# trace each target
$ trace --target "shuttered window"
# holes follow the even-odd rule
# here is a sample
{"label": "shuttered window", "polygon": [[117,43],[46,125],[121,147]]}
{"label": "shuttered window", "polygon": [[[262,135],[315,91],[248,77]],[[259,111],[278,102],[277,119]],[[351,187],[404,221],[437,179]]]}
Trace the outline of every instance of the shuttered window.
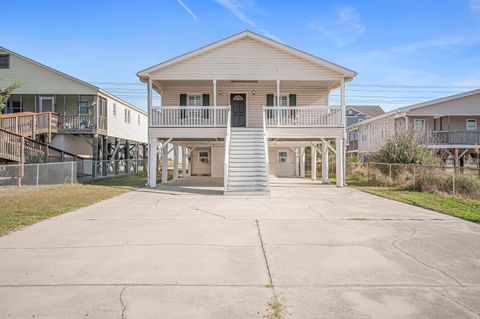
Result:
{"label": "shuttered window", "polygon": [[1,56],[0,54],[0,69],[8,69],[10,66],[10,55],[6,54],[2,54]]}

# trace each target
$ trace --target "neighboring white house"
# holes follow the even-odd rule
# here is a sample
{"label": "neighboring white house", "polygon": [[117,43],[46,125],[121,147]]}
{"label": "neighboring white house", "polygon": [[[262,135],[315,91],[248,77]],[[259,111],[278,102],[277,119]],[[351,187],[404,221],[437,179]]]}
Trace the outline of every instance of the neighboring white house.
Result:
{"label": "neighboring white house", "polygon": [[[316,161],[317,150],[326,159],[329,152],[337,152],[337,186],[344,186],[345,93],[345,83],[352,80],[356,73],[350,70],[249,31],[245,31],[231,37],[136,73],[141,81],[148,84],[150,122],[149,127],[150,148],[149,185],[155,187],[156,153],[158,142],[163,155],[162,172],[162,182],[167,183],[167,153],[169,144],[173,144],[174,160],[174,178],[178,177],[178,154],[189,154],[190,162],[188,168],[190,174],[224,177],[225,193],[269,192],[269,174],[288,176],[305,176],[305,147],[312,146],[314,150],[312,158]],[[341,89],[341,106],[329,106],[330,92],[336,89]],[[161,105],[153,105],[152,97],[153,90],[161,95]],[[312,177],[316,179],[316,165],[312,165]],[[323,181],[328,182],[328,173],[323,176]],[[187,157],[181,163],[187,166]],[[336,147],[329,145],[334,139]],[[183,175],[188,170],[184,166]],[[326,166],[329,160],[323,160]]]}
{"label": "neighboring white house", "polygon": [[425,102],[396,109],[353,125],[348,128],[348,153],[358,154],[362,161],[370,155],[375,154],[384,145],[386,140],[395,134],[403,132],[410,132],[418,136],[426,147],[437,149],[442,156],[447,156],[457,162],[457,166],[463,166],[465,161],[478,162],[478,156],[475,151],[480,143],[480,131],[478,126],[480,121],[480,90],[471,91]]}
{"label": "neighboring white house", "polygon": [[[15,81],[19,81],[23,84],[8,101],[5,113],[16,113],[20,119],[34,112],[37,120],[46,114],[53,119],[53,133],[46,142],[57,148],[80,156],[97,160],[138,156],[145,153],[148,136],[148,120],[147,113],[136,107],[91,84],[80,80],[32,60],[10,50],[0,47],[0,87],[7,87]],[[13,132],[14,127],[8,127],[9,123],[5,120],[0,126]],[[41,138],[34,134],[33,138]],[[8,116],[12,118],[15,114]]]}

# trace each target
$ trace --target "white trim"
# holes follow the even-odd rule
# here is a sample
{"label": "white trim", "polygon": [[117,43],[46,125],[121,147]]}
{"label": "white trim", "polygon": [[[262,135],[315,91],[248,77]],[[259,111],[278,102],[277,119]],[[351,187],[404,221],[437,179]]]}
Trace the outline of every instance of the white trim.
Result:
{"label": "white trim", "polygon": [[[287,149],[280,149],[278,150],[277,151],[277,163],[280,164],[289,164],[289,150]],[[281,162],[280,159],[280,153],[286,153],[287,156],[286,157],[285,162]]]}
{"label": "white trim", "polygon": [[[425,131],[426,129],[426,119],[424,118],[414,118],[413,121],[413,130],[416,131]],[[416,122],[418,121],[422,121],[423,123],[423,129],[421,130],[417,130],[416,126]]]}
{"label": "white trim", "polygon": [[[465,125],[466,131],[476,131],[478,130],[478,126],[477,119],[466,119],[465,121]],[[468,122],[470,121],[474,121],[475,125],[475,129],[473,130],[469,130],[468,127]]]}
{"label": "white trim", "polygon": [[[55,104],[56,100],[54,95],[39,95],[39,104],[38,109],[39,107],[39,112],[55,112],[56,110]],[[50,111],[44,111],[43,108],[43,100],[51,100],[52,102],[52,110]]]}
{"label": "white trim", "polygon": [[244,127],[248,128],[249,126],[248,118],[249,120],[248,113],[249,106],[248,101],[248,92],[243,91],[229,91],[228,94],[228,102],[231,107],[231,95],[234,94],[245,94],[246,112],[246,126]]}
{"label": "white trim", "polygon": [[[210,164],[211,160],[210,155],[210,149],[198,149],[197,153],[198,153],[197,159],[197,163],[202,164]],[[207,161],[206,163],[201,161],[200,158],[200,153],[203,152],[207,152],[208,156],[207,154]]]}

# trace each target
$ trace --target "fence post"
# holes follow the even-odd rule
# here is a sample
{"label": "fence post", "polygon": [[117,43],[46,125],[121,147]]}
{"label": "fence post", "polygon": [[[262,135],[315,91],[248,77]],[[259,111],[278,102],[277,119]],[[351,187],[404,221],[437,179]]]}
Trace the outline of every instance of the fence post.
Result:
{"label": "fence post", "polygon": [[389,177],[391,181],[392,179],[392,164],[389,164]]}
{"label": "fence post", "polygon": [[413,189],[415,192],[416,186],[416,165],[413,165]]}
{"label": "fence post", "polygon": [[453,168],[452,179],[452,193],[454,197],[456,194],[456,166],[455,164]]}
{"label": "fence post", "polygon": [[39,180],[39,168],[40,164],[37,164],[36,169],[36,189],[38,192]]}
{"label": "fence post", "polygon": [[71,184],[75,183],[74,182],[74,166],[75,162],[72,161],[71,164]]}

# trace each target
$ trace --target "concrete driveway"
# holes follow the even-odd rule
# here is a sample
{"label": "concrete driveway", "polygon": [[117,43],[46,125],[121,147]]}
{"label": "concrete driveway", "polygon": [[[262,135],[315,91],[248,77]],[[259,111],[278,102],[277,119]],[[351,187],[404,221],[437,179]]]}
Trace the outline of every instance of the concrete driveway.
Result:
{"label": "concrete driveway", "polygon": [[191,178],[176,185],[154,190],[139,190],[32,226],[0,238],[0,317],[5,318],[260,318],[266,314],[269,303],[276,298],[287,306],[288,318],[478,318],[480,311],[480,226],[444,215],[369,195],[352,189],[318,185],[299,179],[277,179],[272,181],[272,197],[225,197],[220,194],[219,180],[212,185],[203,178]]}

